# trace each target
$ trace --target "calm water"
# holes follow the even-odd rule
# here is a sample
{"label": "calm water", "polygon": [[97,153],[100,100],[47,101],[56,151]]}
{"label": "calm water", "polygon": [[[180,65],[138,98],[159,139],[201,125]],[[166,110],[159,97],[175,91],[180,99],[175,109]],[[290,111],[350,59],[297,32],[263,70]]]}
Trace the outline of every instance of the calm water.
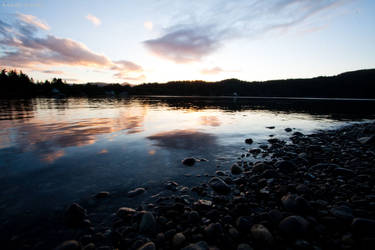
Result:
{"label": "calm water", "polygon": [[[351,122],[363,121],[374,117],[374,102],[324,100],[266,100],[219,98],[188,98],[145,97],[126,99],[43,99],[0,101],[0,208],[1,220],[5,221],[22,213],[32,213],[46,209],[56,209],[83,197],[89,196],[103,190],[120,190],[127,191],[138,186],[157,185],[169,180],[189,182],[182,177],[186,174],[212,174],[219,164],[225,170],[244,152],[250,148],[266,142],[271,134],[279,138],[285,138],[291,134],[284,131],[287,127],[306,133],[319,129],[333,128]],[[184,167],[180,160],[189,156],[208,159],[208,162],[200,162],[194,167]],[[248,147],[243,140],[250,137],[256,142]],[[275,126],[275,129],[267,129],[266,126]]]}

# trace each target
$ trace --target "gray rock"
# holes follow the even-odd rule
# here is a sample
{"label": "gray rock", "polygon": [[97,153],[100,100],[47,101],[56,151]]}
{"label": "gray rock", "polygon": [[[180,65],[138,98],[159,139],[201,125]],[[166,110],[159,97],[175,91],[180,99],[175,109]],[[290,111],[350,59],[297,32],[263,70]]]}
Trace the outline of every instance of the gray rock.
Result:
{"label": "gray rock", "polygon": [[309,223],[307,220],[300,216],[291,216],[284,218],[279,224],[279,228],[282,233],[289,238],[297,238],[304,235],[308,232]]}
{"label": "gray rock", "polygon": [[285,173],[289,173],[295,171],[297,167],[296,166],[293,162],[289,161],[280,161],[276,163],[276,168],[278,168],[281,172]]}
{"label": "gray rock", "polygon": [[151,212],[145,212],[142,216],[142,217],[141,221],[139,225],[139,229],[140,233],[149,234],[155,234],[156,230],[156,222],[155,218]]}
{"label": "gray rock", "polygon": [[97,193],[94,197],[98,199],[105,198],[109,196],[110,194],[110,193],[106,191],[102,191],[102,192]]}
{"label": "gray rock", "polygon": [[242,243],[237,246],[237,250],[253,250],[253,248],[249,245],[245,243]]}
{"label": "gray rock", "polygon": [[220,194],[228,194],[231,190],[231,189],[221,178],[217,177],[213,177],[209,182],[209,184],[214,191]]}
{"label": "gray rock", "polygon": [[86,210],[82,208],[79,204],[75,203],[73,203],[67,210],[65,214],[65,219],[66,223],[70,226],[78,226],[83,225],[84,220],[86,216]]}
{"label": "gray rock", "polygon": [[116,213],[118,217],[119,217],[123,219],[127,218],[130,215],[132,215],[137,211],[133,209],[128,207],[122,207],[118,209]]}
{"label": "gray rock", "polygon": [[369,236],[375,236],[375,220],[363,218],[354,218],[351,227],[352,227],[352,231],[358,235],[364,236],[362,235]]}
{"label": "gray rock", "polygon": [[221,237],[223,233],[223,229],[221,224],[219,223],[212,223],[205,227],[204,231],[207,237],[213,239],[219,237]]}
{"label": "gray rock", "polygon": [[252,170],[253,172],[258,174],[264,172],[264,171],[269,169],[273,169],[274,168],[270,165],[262,162],[259,162],[255,164],[252,168]]}
{"label": "gray rock", "polygon": [[354,175],[354,171],[346,168],[344,168],[338,167],[340,168],[335,168],[333,171],[334,174],[338,176],[341,176],[350,177]]}
{"label": "gray rock", "polygon": [[134,197],[144,193],[146,191],[145,188],[140,187],[138,188],[137,188],[128,192],[128,197]]}
{"label": "gray rock", "polygon": [[193,166],[195,164],[196,160],[195,158],[189,157],[191,158],[186,158],[182,160],[182,164],[189,166]]}
{"label": "gray rock", "polygon": [[95,250],[96,248],[95,244],[94,243],[90,243],[86,245],[83,247],[83,250]]}
{"label": "gray rock", "polygon": [[358,141],[362,144],[375,144],[375,135],[371,135],[373,136],[363,137],[359,138]]}
{"label": "gray rock", "polygon": [[343,205],[341,206],[335,207],[331,209],[330,208],[330,213],[334,216],[339,219],[341,219],[345,221],[351,221],[353,218],[352,209],[347,206]]}
{"label": "gray rock", "polygon": [[242,170],[241,166],[240,168],[237,164],[233,164],[235,165],[232,165],[231,169],[231,173],[235,175],[241,174],[243,170]]}
{"label": "gray rock", "polygon": [[199,241],[199,242],[192,244],[189,245],[181,249],[182,250],[207,250],[209,249],[208,244],[204,241]]}
{"label": "gray rock", "polygon": [[254,141],[250,138],[246,139],[245,138],[245,143],[248,144],[252,144],[253,142]]}
{"label": "gray rock", "polygon": [[273,236],[272,235],[266,227],[261,224],[256,224],[251,227],[251,233],[254,239],[260,242],[268,244],[272,244],[273,240]]}
{"label": "gray rock", "polygon": [[172,241],[172,245],[176,248],[180,247],[185,243],[186,239],[185,235],[182,233],[176,233],[173,237]]}
{"label": "gray rock", "polygon": [[148,242],[146,243],[137,249],[138,250],[156,250],[156,247],[154,243],[152,242]]}
{"label": "gray rock", "polygon": [[291,212],[302,213],[300,214],[305,214],[311,211],[311,207],[308,201],[306,201],[303,197],[293,194],[289,194],[284,196],[281,198],[281,201],[285,209]]}
{"label": "gray rock", "polygon": [[70,241],[66,241],[62,243],[62,244],[55,248],[55,250],[82,250],[81,245],[78,241],[74,240],[68,240]]}

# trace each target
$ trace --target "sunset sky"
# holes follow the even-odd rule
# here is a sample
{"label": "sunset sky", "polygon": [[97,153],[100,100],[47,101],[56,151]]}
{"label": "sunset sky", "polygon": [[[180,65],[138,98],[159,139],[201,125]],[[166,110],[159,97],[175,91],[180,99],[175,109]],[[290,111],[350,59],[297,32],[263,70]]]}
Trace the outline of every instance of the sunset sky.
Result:
{"label": "sunset sky", "polygon": [[234,1],[222,0],[143,0],[131,1],[109,0],[70,0],[58,1],[36,0],[0,0],[0,64],[2,68],[23,70],[36,80],[43,80],[55,77],[78,83],[95,82],[124,83],[163,82],[174,80],[203,80],[214,81],[229,78],[236,78],[248,81],[308,77],[323,75],[333,75],[346,71],[375,67],[375,0],[238,0]]}

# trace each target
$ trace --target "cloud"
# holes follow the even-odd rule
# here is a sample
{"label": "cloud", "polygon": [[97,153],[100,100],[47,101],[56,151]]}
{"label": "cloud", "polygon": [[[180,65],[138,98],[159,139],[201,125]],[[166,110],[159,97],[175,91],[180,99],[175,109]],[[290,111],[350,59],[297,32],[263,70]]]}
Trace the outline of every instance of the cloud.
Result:
{"label": "cloud", "polygon": [[224,72],[224,70],[222,68],[218,67],[214,67],[212,68],[202,69],[201,72],[201,74],[209,75],[213,75],[218,74]]}
{"label": "cloud", "polygon": [[[334,9],[350,0],[274,0],[270,1],[258,0],[251,1],[247,0],[227,1],[221,0],[215,2],[214,6],[211,2],[205,2],[209,5],[200,4],[200,8],[193,7],[189,15],[184,14],[189,11],[185,9],[174,16],[180,16],[178,23],[163,30],[160,36],[156,38],[147,40],[143,42],[146,48],[153,54],[159,57],[179,63],[187,63],[199,61],[203,58],[210,55],[215,52],[223,45],[225,41],[242,38],[249,39],[278,30],[284,31],[302,25],[306,20],[310,20],[320,12]],[[319,23],[319,19],[314,21]]]}
{"label": "cloud", "polygon": [[215,38],[215,34],[209,35],[206,33],[212,33],[210,27],[201,27],[197,28],[186,27],[177,29],[166,34],[159,38],[144,41],[144,44],[154,55],[171,60],[177,63],[187,63],[191,62],[198,61],[203,57],[211,53],[216,50],[219,46],[219,41]]}
{"label": "cloud", "polygon": [[34,26],[43,30],[48,30],[51,28],[46,24],[44,23],[36,17],[31,15],[21,14],[17,14],[18,18],[23,22]]}
{"label": "cloud", "polygon": [[97,26],[101,25],[101,20],[95,16],[90,14],[89,13],[86,17],[86,19],[93,23],[96,27]]}
{"label": "cloud", "polygon": [[49,70],[43,70],[40,72],[48,74],[58,74],[56,75],[64,74],[64,72],[63,71]]}
{"label": "cloud", "polygon": [[0,20],[0,47],[3,51],[0,55],[0,65],[7,67],[11,67],[37,70],[46,73],[56,73],[48,69],[48,67],[55,66],[74,66],[93,67],[99,69],[112,70],[115,77],[128,80],[131,78],[135,79],[140,78],[145,78],[142,67],[132,62],[124,60],[117,61],[113,61],[104,55],[95,52],[91,50],[84,44],[68,38],[60,38],[50,34],[43,37],[38,36],[38,31],[47,29],[47,25],[40,22],[38,18],[29,15],[17,14],[17,22],[14,26]]}
{"label": "cloud", "polygon": [[148,21],[144,22],[144,27],[149,30],[152,30],[153,28],[153,23],[151,21]]}

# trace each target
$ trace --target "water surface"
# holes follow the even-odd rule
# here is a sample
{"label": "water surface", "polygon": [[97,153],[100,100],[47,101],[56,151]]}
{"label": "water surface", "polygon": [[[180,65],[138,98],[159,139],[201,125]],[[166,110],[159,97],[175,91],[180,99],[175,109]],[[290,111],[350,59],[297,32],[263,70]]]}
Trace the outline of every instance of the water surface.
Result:
{"label": "water surface", "polygon": [[[374,101],[342,100],[300,100],[225,98],[134,97],[127,99],[87,99],[83,98],[57,99],[0,100],[0,213],[2,222],[8,222],[21,214],[29,213],[32,215],[38,211],[58,209],[80,198],[89,196],[103,190],[122,190],[126,192],[133,188],[151,184],[158,185],[172,179],[186,184],[185,175],[201,175],[214,173],[218,165],[227,170],[243,152],[264,143],[273,135],[278,138],[287,138],[291,135],[283,129],[288,128],[305,133],[310,133],[315,130],[338,127],[351,122],[360,122],[374,117]],[[189,156],[208,159],[190,168],[182,165],[180,160]],[[244,143],[245,138],[253,138],[254,144],[249,146]]]}

